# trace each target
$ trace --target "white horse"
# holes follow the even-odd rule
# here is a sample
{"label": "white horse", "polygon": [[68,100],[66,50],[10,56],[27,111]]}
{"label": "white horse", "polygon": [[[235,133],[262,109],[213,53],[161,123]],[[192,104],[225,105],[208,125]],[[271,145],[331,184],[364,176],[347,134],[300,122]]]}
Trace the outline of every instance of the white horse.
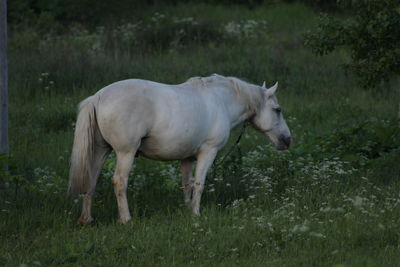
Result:
{"label": "white horse", "polygon": [[[73,194],[83,194],[83,209],[77,224],[87,224],[91,222],[91,203],[97,180],[104,161],[113,148],[117,157],[116,169],[112,181],[118,204],[120,223],[126,223],[131,219],[126,194],[129,174],[136,154],[152,159],[161,160],[181,160],[182,183],[184,194],[184,200],[194,215],[199,215],[200,201],[207,173],[219,150],[226,144],[232,128],[245,121],[250,121],[254,128],[268,136],[277,149],[282,150],[289,148],[291,141],[290,131],[282,115],[280,107],[274,94],[277,88],[277,83],[267,90],[264,82],[263,86],[252,85],[233,77],[225,77],[218,75],[207,77],[196,77],[177,85],[168,85],[145,80],[133,79],[116,82],[102,89],[83,101],[80,105],[76,125],[69,180],[69,191]],[[197,160],[194,177],[192,173],[192,164]]]}

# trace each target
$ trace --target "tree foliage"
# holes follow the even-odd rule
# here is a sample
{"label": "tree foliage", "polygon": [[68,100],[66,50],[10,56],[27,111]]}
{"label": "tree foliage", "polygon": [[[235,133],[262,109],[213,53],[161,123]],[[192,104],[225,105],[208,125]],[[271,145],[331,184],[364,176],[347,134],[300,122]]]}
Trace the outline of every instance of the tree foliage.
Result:
{"label": "tree foliage", "polygon": [[[10,24],[26,24],[40,28],[46,28],[43,30],[48,30],[49,26],[59,26],[75,22],[94,25],[104,24],[107,19],[119,17],[119,19],[131,16],[140,10],[150,6],[175,5],[187,3],[204,3],[212,5],[242,5],[251,8],[255,8],[260,5],[264,4],[291,3],[297,1],[295,0],[122,0],[116,1],[94,0],[70,0],[66,1],[60,0],[13,0],[8,2],[8,17]],[[337,0],[297,0],[307,5],[325,10],[331,10],[335,9]]]}
{"label": "tree foliage", "polygon": [[326,15],[322,15],[317,29],[307,34],[306,43],[316,54],[323,55],[331,52],[338,47],[345,47],[349,49],[351,54],[351,62],[344,66],[356,74],[360,79],[361,85],[366,88],[372,88],[380,83],[400,74],[400,0],[355,0],[351,1],[344,1],[341,5],[349,14],[345,20],[337,17]]}

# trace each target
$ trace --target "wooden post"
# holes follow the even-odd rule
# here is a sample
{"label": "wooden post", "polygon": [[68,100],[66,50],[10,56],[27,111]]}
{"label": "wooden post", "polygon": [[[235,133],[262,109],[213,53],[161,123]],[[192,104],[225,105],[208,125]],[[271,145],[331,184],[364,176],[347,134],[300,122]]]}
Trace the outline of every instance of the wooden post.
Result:
{"label": "wooden post", "polygon": [[0,153],[8,153],[8,70],[7,47],[7,7],[6,0],[0,0],[0,92],[1,110],[0,112],[1,116],[0,135]]}
{"label": "wooden post", "polygon": [[[0,0],[0,107],[0,153],[8,154],[8,70],[7,47],[7,5],[6,0]],[[4,188],[7,186],[1,182],[4,182],[0,176],[0,188]],[[7,166],[1,166],[0,168],[7,168]]]}

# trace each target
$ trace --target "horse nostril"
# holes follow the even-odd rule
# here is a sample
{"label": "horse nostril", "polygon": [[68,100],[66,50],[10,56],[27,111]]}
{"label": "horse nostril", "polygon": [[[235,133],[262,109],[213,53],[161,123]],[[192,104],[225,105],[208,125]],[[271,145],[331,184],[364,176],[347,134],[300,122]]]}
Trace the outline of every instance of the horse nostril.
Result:
{"label": "horse nostril", "polygon": [[289,147],[291,143],[291,137],[289,136],[282,136],[281,140],[284,142],[287,147]]}

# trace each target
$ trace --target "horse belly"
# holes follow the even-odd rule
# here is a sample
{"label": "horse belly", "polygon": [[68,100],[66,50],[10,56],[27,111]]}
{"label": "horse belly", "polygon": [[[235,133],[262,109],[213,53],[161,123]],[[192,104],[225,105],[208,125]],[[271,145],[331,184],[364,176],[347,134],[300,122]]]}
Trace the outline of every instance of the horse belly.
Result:
{"label": "horse belly", "polygon": [[[151,129],[146,137],[142,139],[142,143],[139,150],[144,156],[154,159],[161,160],[178,160],[196,156],[201,146],[209,136],[213,121],[210,118],[209,114],[202,101],[193,102],[193,97],[186,99],[181,95],[179,99],[170,103],[179,103],[165,106],[161,104],[159,106],[159,112]],[[181,103],[186,103],[185,105]]]}
{"label": "horse belly", "polygon": [[197,153],[202,143],[198,141],[196,142],[192,140],[183,139],[178,136],[174,138],[166,139],[160,138],[154,137],[147,137],[143,139],[141,145],[139,149],[139,154],[152,159],[169,161],[167,160],[179,160],[187,158],[194,157]]}

